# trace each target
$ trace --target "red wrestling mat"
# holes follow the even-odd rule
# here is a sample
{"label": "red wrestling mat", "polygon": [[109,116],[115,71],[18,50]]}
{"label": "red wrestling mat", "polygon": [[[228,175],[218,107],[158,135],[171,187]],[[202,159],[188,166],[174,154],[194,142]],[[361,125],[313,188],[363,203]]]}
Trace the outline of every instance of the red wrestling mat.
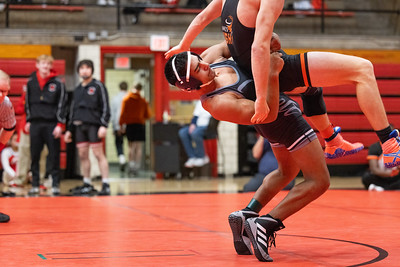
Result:
{"label": "red wrestling mat", "polygon": [[[357,190],[330,190],[303,210],[285,221],[286,229],[279,231],[276,239],[277,247],[269,250],[274,263],[261,263],[253,256],[239,256],[235,253],[227,218],[230,212],[246,207],[253,194],[178,194],[99,197],[72,197],[0,198],[0,211],[10,215],[11,222],[0,224],[0,266],[183,266],[362,266],[399,266],[400,258],[400,192],[372,192]],[[284,197],[287,192],[283,192],[272,201],[271,206]],[[269,211],[269,205],[262,212]]]}

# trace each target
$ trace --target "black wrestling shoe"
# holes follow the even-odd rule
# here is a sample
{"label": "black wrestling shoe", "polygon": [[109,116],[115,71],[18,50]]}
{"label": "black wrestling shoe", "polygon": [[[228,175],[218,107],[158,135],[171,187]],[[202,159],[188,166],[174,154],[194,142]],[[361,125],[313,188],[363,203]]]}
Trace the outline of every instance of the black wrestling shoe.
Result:
{"label": "black wrestling shoe", "polygon": [[98,195],[105,196],[111,195],[110,194],[110,185],[107,183],[103,183],[102,186],[102,188]]}
{"label": "black wrestling shoe", "polygon": [[5,197],[15,197],[16,194],[14,192],[8,191],[6,192],[2,192],[2,196]]}
{"label": "black wrestling shoe", "polygon": [[60,191],[59,187],[52,187],[52,195],[55,196],[60,196]]}
{"label": "black wrestling shoe", "polygon": [[286,228],[281,221],[273,218],[269,216],[262,216],[257,218],[250,218],[246,220],[245,224],[245,228],[246,232],[249,237],[254,249],[254,253],[258,260],[264,262],[272,262],[273,260],[268,253],[268,248],[275,244],[276,231]]}
{"label": "black wrestling shoe", "polygon": [[72,189],[70,191],[73,195],[78,196],[92,196],[97,194],[97,191],[92,185],[85,183],[84,182],[83,186],[79,186]]}
{"label": "black wrestling shoe", "polygon": [[0,213],[0,223],[5,223],[9,221],[10,221],[10,217],[7,215],[3,213]]}
{"label": "black wrestling shoe", "polygon": [[239,210],[241,211],[236,211],[231,213],[228,218],[230,227],[233,235],[234,246],[236,251],[238,255],[249,255],[253,254],[251,247],[251,242],[244,228],[244,224],[246,219],[259,216],[259,214],[255,212],[251,211]]}

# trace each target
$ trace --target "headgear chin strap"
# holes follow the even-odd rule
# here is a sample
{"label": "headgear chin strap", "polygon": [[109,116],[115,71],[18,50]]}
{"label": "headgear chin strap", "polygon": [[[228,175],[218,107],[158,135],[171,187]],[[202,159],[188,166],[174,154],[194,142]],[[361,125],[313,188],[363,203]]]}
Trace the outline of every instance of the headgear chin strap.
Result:
{"label": "headgear chin strap", "polygon": [[187,51],[187,63],[186,76],[179,76],[179,75],[176,69],[175,62],[176,56],[173,58],[172,63],[172,67],[175,75],[177,79],[177,81],[174,85],[185,91],[188,91],[195,90],[199,89],[202,83],[202,82],[195,78],[191,77],[190,76],[191,59],[191,55],[190,51]]}

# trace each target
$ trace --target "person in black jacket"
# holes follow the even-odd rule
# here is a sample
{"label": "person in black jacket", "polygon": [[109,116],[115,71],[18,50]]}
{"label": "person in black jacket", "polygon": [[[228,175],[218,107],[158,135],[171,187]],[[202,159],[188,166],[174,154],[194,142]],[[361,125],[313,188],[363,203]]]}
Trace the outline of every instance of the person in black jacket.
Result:
{"label": "person in black jacket", "polygon": [[66,92],[64,83],[58,78],[52,67],[54,59],[49,55],[40,55],[36,61],[36,66],[37,70],[32,73],[27,83],[26,102],[25,100],[26,120],[25,131],[30,133],[30,138],[31,142],[30,147],[31,155],[32,187],[29,191],[30,195],[39,195],[39,162],[41,153],[45,143],[49,151],[46,164],[49,171],[52,177],[52,191],[53,195],[59,195],[60,165],[60,138],[62,134],[62,128],[65,123]]}
{"label": "person in black jacket", "polygon": [[102,139],[105,138],[110,117],[109,99],[107,90],[103,83],[93,78],[94,65],[92,61],[86,59],[79,62],[77,70],[82,81],[74,90],[70,111],[70,118],[65,137],[65,142],[68,143],[72,141],[72,131],[75,130],[75,139],[79,154],[80,161],[84,184],[71,190],[74,195],[92,195],[98,193],[91,184],[90,173],[89,146],[92,150],[94,155],[98,161],[103,183],[100,195],[110,195],[109,178],[109,168],[107,159],[104,152]]}

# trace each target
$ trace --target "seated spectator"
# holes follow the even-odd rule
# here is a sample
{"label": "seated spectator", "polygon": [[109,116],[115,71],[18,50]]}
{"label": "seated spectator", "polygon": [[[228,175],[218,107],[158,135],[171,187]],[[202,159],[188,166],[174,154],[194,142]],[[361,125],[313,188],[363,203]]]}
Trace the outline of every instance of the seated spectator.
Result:
{"label": "seated spectator", "polygon": [[3,180],[2,196],[15,196],[15,192],[13,192],[10,188],[20,186],[22,181],[18,181],[17,176],[16,167],[18,160],[18,136],[15,132],[8,142],[8,146],[4,148],[1,152],[1,162],[3,169],[2,182]]}
{"label": "seated spectator", "polygon": [[369,169],[363,174],[362,178],[362,182],[366,189],[373,191],[396,190],[400,190],[400,182],[399,167],[389,168],[385,168],[383,161],[382,148],[380,142],[376,142],[370,146],[367,158],[369,163]]}
{"label": "seated spectator", "polygon": [[310,1],[311,0],[298,0],[293,3],[293,8],[296,10],[313,10],[313,6]]}
{"label": "seated spectator", "polygon": [[179,135],[188,158],[184,165],[184,166],[188,168],[199,167],[203,166],[209,162],[209,157],[205,154],[204,143],[203,145],[204,137],[205,133],[208,127],[211,116],[202,106],[201,101],[198,101],[195,107],[190,125],[184,127],[179,130]]}
{"label": "seated spectator", "polygon": [[[258,160],[258,171],[255,175],[248,183],[244,185],[243,192],[252,192],[256,191],[261,185],[266,175],[278,168],[278,163],[275,157],[270,144],[268,140],[260,136],[255,144],[252,149],[252,153],[254,158]],[[290,190],[294,186],[295,182],[294,180],[286,186],[283,190]]]}

